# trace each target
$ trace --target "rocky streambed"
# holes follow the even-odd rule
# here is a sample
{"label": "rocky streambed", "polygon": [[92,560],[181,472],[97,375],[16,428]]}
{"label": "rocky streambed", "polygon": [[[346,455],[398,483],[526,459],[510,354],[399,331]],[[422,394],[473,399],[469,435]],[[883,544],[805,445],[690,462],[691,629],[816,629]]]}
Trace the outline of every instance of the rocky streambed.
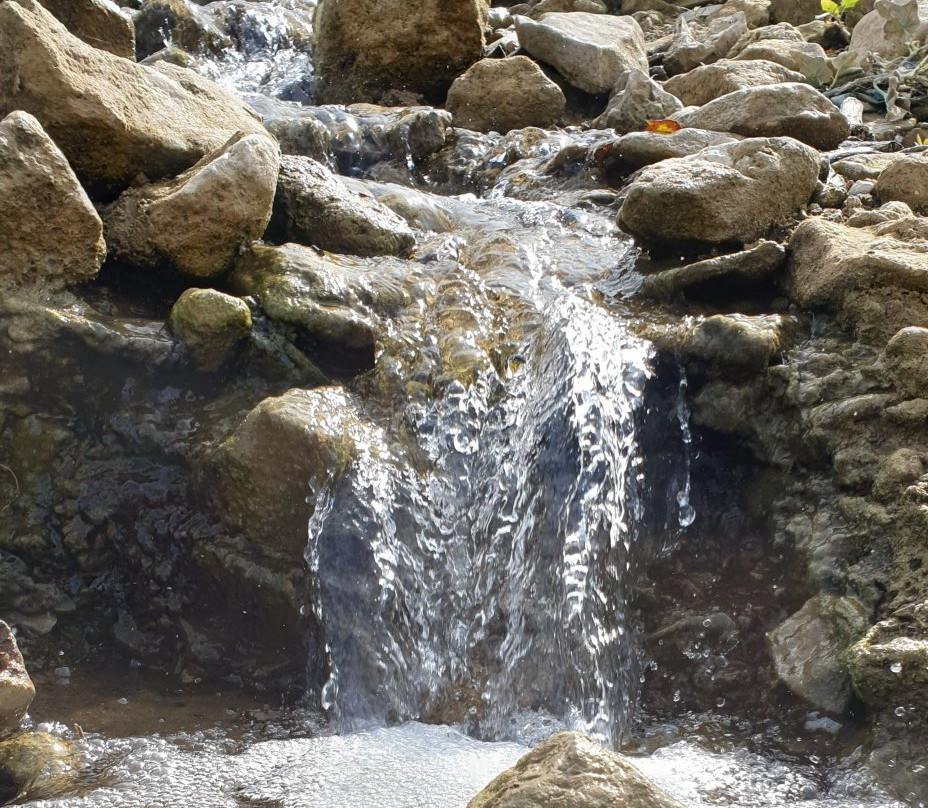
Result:
{"label": "rocky streambed", "polygon": [[730,0],[723,4],[647,0],[554,0],[517,4],[382,0],[127,0],[0,0],[0,617],[11,627],[1,644],[2,798],[45,805],[174,805],[184,798],[215,806],[471,805],[922,805],[927,798],[928,606],[926,521],[928,286],[924,143],[928,92],[928,12],[915,0],[818,5],[810,0]]}

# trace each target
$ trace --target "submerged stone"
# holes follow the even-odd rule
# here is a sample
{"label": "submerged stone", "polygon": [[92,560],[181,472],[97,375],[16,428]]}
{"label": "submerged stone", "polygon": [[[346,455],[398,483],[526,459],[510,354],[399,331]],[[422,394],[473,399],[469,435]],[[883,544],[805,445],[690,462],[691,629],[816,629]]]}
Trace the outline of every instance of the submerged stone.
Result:
{"label": "submerged stone", "polygon": [[23,658],[11,629],[7,623],[0,621],[0,737],[17,731],[35,695],[35,688],[27,671]]}

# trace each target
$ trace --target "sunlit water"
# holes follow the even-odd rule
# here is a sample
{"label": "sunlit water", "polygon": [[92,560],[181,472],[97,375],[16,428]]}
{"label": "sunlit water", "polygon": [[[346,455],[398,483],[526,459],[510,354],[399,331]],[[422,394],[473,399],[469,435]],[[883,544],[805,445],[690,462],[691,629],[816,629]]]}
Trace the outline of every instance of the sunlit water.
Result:
{"label": "sunlit water", "polygon": [[[383,182],[349,181],[402,214],[420,232],[413,264],[382,282],[403,285],[410,306],[392,317],[367,312],[388,334],[377,373],[431,379],[435,388],[392,411],[358,393],[358,404],[370,422],[360,457],[344,478],[314,491],[316,510],[308,530],[307,560],[316,580],[311,607],[324,629],[326,676],[316,695],[339,735],[233,743],[223,733],[78,741],[85,764],[66,796],[29,803],[44,806],[274,808],[459,808],[534,743],[562,728],[578,728],[609,744],[620,742],[635,709],[640,665],[628,592],[638,570],[661,547],[640,528],[664,519],[668,540],[697,519],[690,500],[688,419],[683,378],[674,408],[662,413],[676,458],[660,480],[648,479],[639,434],[648,416],[644,391],[653,374],[652,348],[600,302],[600,289],[620,290],[628,283],[629,246],[608,217],[552,201],[518,202],[506,196],[545,199],[545,180],[536,169],[565,145],[591,146],[601,135],[557,132],[535,137],[518,169],[506,169],[508,145],[498,135],[460,141],[458,180],[465,184],[476,167],[500,167],[484,198],[434,195]],[[271,117],[308,115],[327,132],[321,160],[360,176],[383,149],[382,133],[397,121],[390,113],[281,106],[281,100],[311,100],[313,81],[309,51],[291,37],[291,13],[313,3],[292,1],[246,4],[247,36],[238,49],[200,62],[200,69]],[[839,808],[896,805],[871,784],[858,763],[824,774],[814,764],[782,761],[744,750],[712,753],[694,740],[674,742],[637,761],[643,772],[687,805],[756,808],[797,804]],[[403,178],[426,188],[429,181],[406,154]],[[672,506],[658,514],[646,493],[659,485]],[[446,724],[383,724],[422,718]],[[218,19],[227,3],[206,7]]]}

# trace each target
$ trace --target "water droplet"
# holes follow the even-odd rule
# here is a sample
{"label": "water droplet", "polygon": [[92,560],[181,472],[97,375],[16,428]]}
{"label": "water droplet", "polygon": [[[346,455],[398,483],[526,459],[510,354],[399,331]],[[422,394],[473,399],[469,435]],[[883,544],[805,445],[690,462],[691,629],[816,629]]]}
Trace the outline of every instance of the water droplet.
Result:
{"label": "water droplet", "polygon": [[702,625],[707,628],[711,626],[711,620],[707,618],[703,621]]}
{"label": "water droplet", "polygon": [[905,715],[906,711],[904,707],[902,706],[898,706],[894,711],[895,715],[901,717]]}
{"label": "water droplet", "polygon": [[724,706],[727,700],[723,697],[721,697],[716,700],[716,706],[720,708]]}
{"label": "water droplet", "polygon": [[897,674],[901,673],[903,668],[902,664],[899,662],[893,662],[889,667],[889,669],[892,673]]}
{"label": "water droplet", "polygon": [[673,694],[673,701],[676,703],[680,701],[681,699],[681,694],[679,690]]}

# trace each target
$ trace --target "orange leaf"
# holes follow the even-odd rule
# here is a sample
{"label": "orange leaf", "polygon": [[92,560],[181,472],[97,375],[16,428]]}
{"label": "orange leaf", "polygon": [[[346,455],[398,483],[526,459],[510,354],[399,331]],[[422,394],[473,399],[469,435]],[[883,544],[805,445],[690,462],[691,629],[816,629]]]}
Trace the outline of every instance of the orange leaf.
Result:
{"label": "orange leaf", "polygon": [[681,125],[673,120],[666,119],[664,120],[646,120],[646,131],[661,134],[671,134],[681,129]]}

